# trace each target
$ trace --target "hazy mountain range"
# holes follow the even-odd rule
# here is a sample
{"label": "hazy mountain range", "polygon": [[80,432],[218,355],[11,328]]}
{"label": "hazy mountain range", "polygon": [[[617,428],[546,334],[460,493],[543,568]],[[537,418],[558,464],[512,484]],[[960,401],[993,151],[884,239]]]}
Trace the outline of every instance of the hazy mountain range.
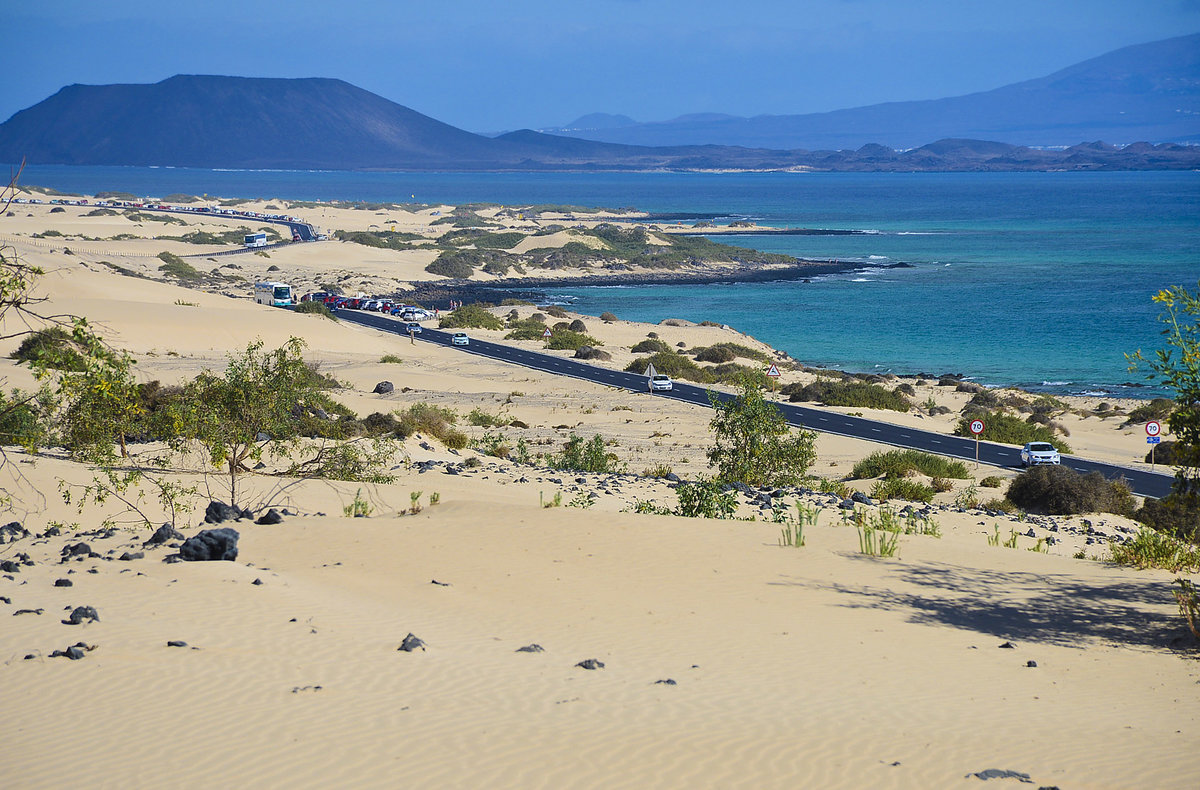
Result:
{"label": "hazy mountain range", "polygon": [[[436,170],[727,169],[916,170],[1175,169],[1200,167],[1200,146],[1184,147],[1170,141],[1200,138],[1198,35],[1121,50],[1043,79],[957,99],[883,105],[820,115],[741,119],[710,115],[690,116],[665,124],[630,124],[622,117],[592,116],[594,137],[689,128],[704,142],[652,145],[599,140],[524,130],[491,137],[461,130],[338,79],[284,79],[178,75],[154,84],[71,85],[0,124],[0,162],[46,164],[358,170]],[[1039,144],[1061,139],[1076,143],[1064,151],[1047,151],[971,138],[1002,139],[1056,128],[1058,137],[1038,137]],[[792,128],[802,122],[837,142],[824,150],[805,150],[819,144],[796,142]],[[710,144],[737,127],[781,142]],[[1118,148],[1091,140],[1103,138],[1155,141]],[[1099,133],[1101,117],[1109,118],[1107,129],[1125,130],[1115,137]]]}
{"label": "hazy mountain range", "polygon": [[780,149],[854,149],[873,142],[902,150],[944,138],[974,138],[1031,146],[1068,146],[1091,139],[1123,144],[1140,141],[1200,143],[1200,33],[1162,41],[1126,47],[1075,65],[1045,77],[969,95],[925,101],[896,102],[806,115],[765,115],[749,118],[712,113],[687,115],[663,122],[639,123],[623,115],[590,114],[561,127],[540,130],[548,133],[610,142],[653,146],[711,144]]}

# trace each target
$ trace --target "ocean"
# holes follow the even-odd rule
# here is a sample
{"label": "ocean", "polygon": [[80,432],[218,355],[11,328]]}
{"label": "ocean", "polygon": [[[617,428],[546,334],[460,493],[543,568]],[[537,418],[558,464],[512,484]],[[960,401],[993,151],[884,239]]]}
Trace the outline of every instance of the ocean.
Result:
{"label": "ocean", "polygon": [[653,322],[672,317],[726,323],[783,350],[804,363],[860,372],[961,373],[986,385],[1015,385],[1041,392],[1146,397],[1162,392],[1128,369],[1125,353],[1162,347],[1158,308],[1150,300],[1158,290],[1177,284],[1195,288],[1200,277],[1200,172],[816,174],[812,173],[353,173],[329,171],[231,171],[166,168],[33,166],[26,169],[21,181],[76,192],[118,190],[159,197],[174,192],[230,197],[440,203],[565,204],[752,219],[765,225],[868,231],[858,236],[740,236],[718,241],[806,258],[835,259],[860,266],[854,271],[802,281],[730,284],[558,288],[547,295],[592,315],[608,310],[622,318]]}

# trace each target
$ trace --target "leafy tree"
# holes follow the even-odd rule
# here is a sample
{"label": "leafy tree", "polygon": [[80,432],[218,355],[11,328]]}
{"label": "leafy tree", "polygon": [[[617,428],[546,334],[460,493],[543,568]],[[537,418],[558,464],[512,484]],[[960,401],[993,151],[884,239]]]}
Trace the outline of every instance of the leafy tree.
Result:
{"label": "leafy tree", "polygon": [[801,480],[816,458],[814,433],[803,430],[793,434],[781,412],[763,398],[762,391],[744,380],[739,395],[723,401],[714,393],[709,392],[709,398],[716,413],[709,424],[716,443],[707,453],[709,466],[717,468],[717,480],[728,483],[740,482],[749,485],[794,485]]}
{"label": "leafy tree", "polygon": [[237,503],[239,476],[250,470],[250,464],[261,461],[266,453],[276,457],[287,457],[299,438],[298,417],[306,405],[320,401],[319,386],[302,357],[303,341],[292,336],[281,348],[265,351],[263,341],[251,342],[242,354],[231,356],[223,376],[206,370],[186,387],[183,397],[185,435],[203,445],[214,467],[224,467],[228,475],[231,503]]}
{"label": "leafy tree", "polygon": [[1132,370],[1144,364],[1154,372],[1150,375],[1174,391],[1176,407],[1165,420],[1175,439],[1174,453],[1176,474],[1172,494],[1163,502],[1168,508],[1193,514],[1191,535],[1180,535],[1195,541],[1200,539],[1200,489],[1200,283],[1195,294],[1181,286],[1175,286],[1161,291],[1152,298],[1165,309],[1159,319],[1165,326],[1166,348],[1157,350],[1148,358],[1139,350],[1128,357]]}

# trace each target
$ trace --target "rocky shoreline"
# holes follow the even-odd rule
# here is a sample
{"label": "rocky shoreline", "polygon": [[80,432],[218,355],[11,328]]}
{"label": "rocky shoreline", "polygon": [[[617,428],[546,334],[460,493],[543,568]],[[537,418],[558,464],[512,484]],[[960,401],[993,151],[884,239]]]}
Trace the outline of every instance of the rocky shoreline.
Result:
{"label": "rocky shoreline", "polygon": [[542,299],[548,289],[559,288],[664,285],[697,285],[741,282],[806,281],[814,277],[852,272],[866,268],[890,269],[895,268],[911,268],[912,264],[896,263],[880,266],[829,260],[801,260],[794,264],[766,268],[747,265],[732,268],[716,269],[711,268],[664,272],[655,271],[629,272],[582,277],[546,278],[531,277],[511,278],[485,282],[460,279],[431,282],[412,282],[412,290],[405,293],[405,298],[432,305],[448,304],[451,299],[461,302],[495,302],[499,292],[507,298]]}

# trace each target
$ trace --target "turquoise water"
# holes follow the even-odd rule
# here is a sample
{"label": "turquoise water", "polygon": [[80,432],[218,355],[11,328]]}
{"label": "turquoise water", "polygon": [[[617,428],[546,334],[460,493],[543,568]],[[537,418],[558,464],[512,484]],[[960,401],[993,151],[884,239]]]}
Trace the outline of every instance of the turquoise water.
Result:
{"label": "turquoise water", "polygon": [[652,321],[673,317],[729,323],[809,363],[858,371],[961,372],[989,384],[1012,384],[1056,392],[1107,391],[1115,394],[1148,395],[1153,391],[1123,388],[1122,383],[1144,379],[1127,371],[1124,353],[1161,344],[1152,294],[1169,285],[1196,287],[1200,272],[1200,173],[718,174],[651,173],[439,174],[188,170],[184,169],[29,167],[22,181],[75,191],[123,190],[157,197],[174,192],[240,197],[438,202],[561,203],[754,218],[764,224],[873,231],[859,236],[743,236],[729,242],[767,251],[871,265],[904,262],[913,268],[873,269],[801,282],[556,289],[552,294],[593,315],[607,309],[624,318]]}

